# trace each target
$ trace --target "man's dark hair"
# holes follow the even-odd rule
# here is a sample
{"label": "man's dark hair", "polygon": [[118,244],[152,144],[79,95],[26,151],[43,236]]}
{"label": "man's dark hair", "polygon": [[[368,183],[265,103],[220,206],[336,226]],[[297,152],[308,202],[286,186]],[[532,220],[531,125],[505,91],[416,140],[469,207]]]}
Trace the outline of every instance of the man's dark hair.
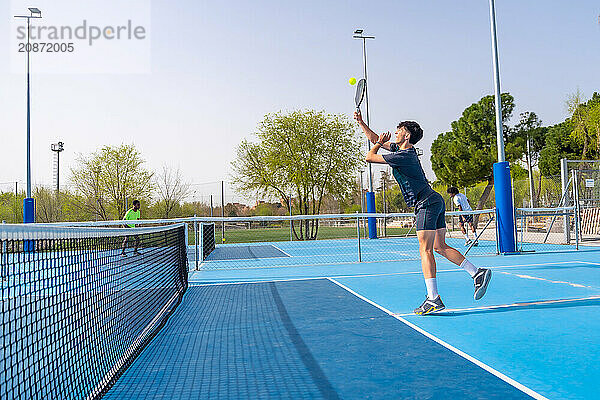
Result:
{"label": "man's dark hair", "polygon": [[140,201],[138,200],[134,200],[132,204],[135,206],[137,204],[139,207],[140,205]]}
{"label": "man's dark hair", "polygon": [[409,142],[413,145],[417,143],[422,139],[423,135],[423,131],[417,122],[413,121],[401,121],[397,127],[398,128],[400,128],[405,127],[410,133],[410,137]]}
{"label": "man's dark hair", "polygon": [[459,190],[455,187],[448,187],[447,192],[448,194],[455,195],[459,193]]}

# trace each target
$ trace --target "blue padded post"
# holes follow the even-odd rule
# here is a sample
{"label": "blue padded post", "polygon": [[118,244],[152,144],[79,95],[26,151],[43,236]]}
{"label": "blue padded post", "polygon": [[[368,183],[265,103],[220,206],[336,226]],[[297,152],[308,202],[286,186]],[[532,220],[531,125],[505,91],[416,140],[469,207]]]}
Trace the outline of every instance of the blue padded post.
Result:
{"label": "blue padded post", "polygon": [[23,201],[23,222],[26,223],[35,223],[35,200],[32,198],[25,198]]}
{"label": "blue padded post", "polygon": [[494,163],[493,168],[497,220],[499,248],[501,253],[506,253],[515,252],[515,229],[514,212],[511,183],[509,162],[504,162]]}
{"label": "blue padded post", "polygon": [[[35,223],[35,200],[32,198],[25,198],[23,201],[23,223]],[[35,250],[34,241],[28,240],[24,242],[24,251],[28,252]]]}
{"label": "blue padded post", "polygon": [[[366,204],[368,213],[376,213],[375,198],[375,192],[366,192]],[[377,233],[376,218],[372,217],[368,217],[368,230],[370,239],[377,239]]]}

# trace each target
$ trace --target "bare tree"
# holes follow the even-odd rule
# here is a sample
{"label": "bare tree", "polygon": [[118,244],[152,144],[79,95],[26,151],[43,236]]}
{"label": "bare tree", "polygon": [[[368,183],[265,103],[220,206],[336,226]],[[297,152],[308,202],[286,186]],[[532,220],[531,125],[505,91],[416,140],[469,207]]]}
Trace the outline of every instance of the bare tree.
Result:
{"label": "bare tree", "polygon": [[158,198],[158,209],[163,218],[168,218],[173,216],[173,212],[178,205],[189,195],[190,187],[188,183],[184,182],[180,172],[179,168],[175,169],[165,165],[162,169],[161,173],[157,176],[156,186]]}

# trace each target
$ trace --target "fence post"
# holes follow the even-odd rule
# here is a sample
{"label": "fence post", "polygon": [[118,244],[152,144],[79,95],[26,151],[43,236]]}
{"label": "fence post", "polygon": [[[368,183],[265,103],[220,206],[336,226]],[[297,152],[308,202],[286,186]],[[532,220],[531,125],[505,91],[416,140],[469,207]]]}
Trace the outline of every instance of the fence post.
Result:
{"label": "fence post", "polygon": [[[524,236],[524,232],[527,221],[527,216],[524,212],[521,216],[521,247],[520,251],[518,248],[518,244],[515,248],[516,250],[522,252],[523,250]],[[515,213],[517,216],[517,212],[518,212],[515,208]]]}
{"label": "fence post", "polygon": [[[4,279],[8,279],[9,275],[8,266],[7,241],[2,241],[2,258],[0,262],[2,268],[1,269],[1,278]],[[6,220],[2,220],[2,224],[6,224]]]}
{"label": "fence post", "polygon": [[224,182],[222,179],[221,184],[221,205],[222,210],[221,214],[222,218],[222,243],[226,242],[225,241],[225,228],[224,211],[224,207],[225,203],[224,198]]}
{"label": "fence post", "polygon": [[494,208],[495,229],[495,238],[497,254],[498,256],[500,253],[498,237],[498,228],[499,230],[498,223],[498,213],[496,208]]}
{"label": "fence post", "polygon": [[[383,213],[387,215],[386,193],[386,183],[384,178],[383,181],[383,189],[382,193],[383,199]],[[384,216],[383,221],[383,236],[387,238],[387,220],[386,216]]]}
{"label": "fence post", "polygon": [[575,215],[574,221],[575,225],[575,229],[576,251],[579,247],[579,242],[581,233],[580,218],[580,211],[579,192],[577,170],[575,168],[572,172],[573,176],[573,198],[575,207],[574,211]]}
{"label": "fence post", "polygon": [[196,219],[196,213],[194,216],[194,237],[195,257],[195,269],[199,271],[199,261],[198,234],[198,222]]}
{"label": "fence post", "polygon": [[580,249],[579,248],[579,233],[580,235],[579,226],[579,213],[575,210],[574,209],[575,213],[574,217],[575,227],[576,250]]}
{"label": "fence post", "polygon": [[[293,213],[292,212],[292,195],[290,192],[289,203],[289,213],[290,217],[292,217]],[[290,241],[293,241],[293,223],[292,218],[290,218]]]}
{"label": "fence post", "polygon": [[18,182],[15,182],[15,193],[14,212],[14,222],[15,224],[18,223]]}
{"label": "fence post", "polygon": [[[362,262],[361,255],[361,250],[360,231],[360,217],[357,216],[357,220],[356,221],[357,225],[357,229],[358,251],[358,262]],[[358,215],[358,212],[357,213]]]}
{"label": "fence post", "polygon": [[[569,174],[567,168],[567,159],[563,158],[561,161],[561,189],[565,200],[564,203],[565,206],[569,206],[570,204],[568,189]],[[563,215],[563,224],[565,239],[565,243],[570,244],[570,223],[568,215]]]}
{"label": "fence post", "polygon": [[[361,213],[365,213],[364,201],[365,191],[364,193],[363,182],[363,171],[361,171],[360,174],[360,197]],[[365,237],[366,235],[366,224],[365,226]]]}

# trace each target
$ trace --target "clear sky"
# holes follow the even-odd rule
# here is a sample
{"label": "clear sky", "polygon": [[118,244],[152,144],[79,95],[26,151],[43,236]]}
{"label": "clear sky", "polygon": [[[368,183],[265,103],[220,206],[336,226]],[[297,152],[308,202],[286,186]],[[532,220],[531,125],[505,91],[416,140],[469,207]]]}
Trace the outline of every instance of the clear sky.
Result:
{"label": "clear sky", "polygon": [[[360,27],[377,38],[368,43],[369,89],[372,127],[377,131],[393,129],[400,120],[413,119],[419,121],[425,130],[423,163],[430,179],[434,178],[429,161],[429,145],[439,133],[449,130],[450,123],[469,105],[493,91],[488,0],[376,1],[151,1],[144,3],[150,11],[146,25],[150,49],[149,68],[141,73],[36,72],[42,69],[34,53],[32,67],[32,175],[34,183],[52,183],[51,143],[61,140],[65,143],[61,169],[64,177],[78,154],[86,154],[106,145],[133,143],[140,149],[149,167],[157,170],[163,165],[179,166],[187,181],[200,183],[228,178],[237,143],[251,136],[264,114],[280,110],[310,108],[352,114],[354,89],[348,83],[349,77],[362,75],[361,41],[351,39],[354,28]],[[497,11],[502,89],[514,95],[518,112],[535,111],[547,125],[559,122],[566,118],[565,99],[578,88],[587,96],[600,89],[600,3],[596,0],[561,1],[507,0],[496,2]],[[0,31],[5,39],[0,40],[0,99],[2,144],[0,182],[25,181],[25,75],[12,72],[10,64],[21,61],[23,70],[25,57],[17,54],[13,42],[12,14],[29,6],[37,6],[44,11],[44,25],[60,20],[94,22],[98,6],[124,18],[136,20],[135,10],[122,11],[121,1],[94,0],[89,2],[61,1],[60,13],[50,0],[0,2]]]}

